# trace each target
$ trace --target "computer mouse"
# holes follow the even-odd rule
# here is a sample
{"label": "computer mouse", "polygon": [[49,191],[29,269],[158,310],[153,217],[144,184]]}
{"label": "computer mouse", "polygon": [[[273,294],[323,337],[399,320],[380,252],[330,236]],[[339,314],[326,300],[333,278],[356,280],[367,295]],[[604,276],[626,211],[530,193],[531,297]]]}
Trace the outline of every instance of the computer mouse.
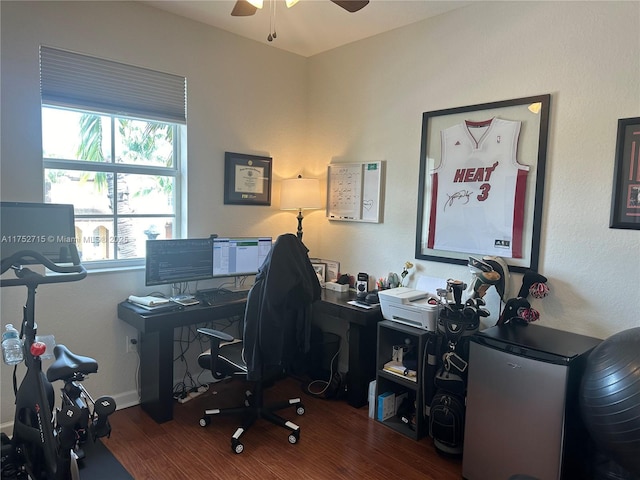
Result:
{"label": "computer mouse", "polygon": [[365,302],[369,304],[376,304],[380,303],[377,291],[375,292],[371,292],[366,295]]}

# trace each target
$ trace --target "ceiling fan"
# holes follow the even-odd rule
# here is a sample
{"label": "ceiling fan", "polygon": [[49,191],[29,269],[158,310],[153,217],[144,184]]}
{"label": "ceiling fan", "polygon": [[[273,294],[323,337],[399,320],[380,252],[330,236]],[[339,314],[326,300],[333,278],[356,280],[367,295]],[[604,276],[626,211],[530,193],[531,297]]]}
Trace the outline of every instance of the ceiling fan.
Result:
{"label": "ceiling fan", "polygon": [[[237,0],[231,13],[232,16],[250,16],[255,14],[257,10],[263,7],[263,0]],[[333,3],[351,13],[356,12],[365,7],[369,2],[369,0],[329,0]],[[287,7],[290,7],[296,4],[299,0],[286,0]]]}

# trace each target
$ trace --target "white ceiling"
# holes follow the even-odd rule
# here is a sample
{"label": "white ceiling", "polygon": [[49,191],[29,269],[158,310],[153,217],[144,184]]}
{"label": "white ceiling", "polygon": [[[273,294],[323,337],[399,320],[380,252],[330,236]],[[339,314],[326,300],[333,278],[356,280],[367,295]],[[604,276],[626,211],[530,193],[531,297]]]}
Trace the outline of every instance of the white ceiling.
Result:
{"label": "white ceiling", "polygon": [[[211,25],[230,32],[291,52],[307,57],[365,38],[419,21],[468,5],[471,1],[391,0],[371,0],[369,4],[358,12],[350,13],[328,0],[301,0],[289,10],[286,6],[284,0],[264,0],[264,8],[249,17],[232,17],[230,13],[236,0],[211,0],[181,1],[160,0],[144,2],[157,8]],[[276,38],[269,42],[266,37],[274,31],[270,24],[275,24]],[[272,21],[270,2],[274,2],[275,14]]]}

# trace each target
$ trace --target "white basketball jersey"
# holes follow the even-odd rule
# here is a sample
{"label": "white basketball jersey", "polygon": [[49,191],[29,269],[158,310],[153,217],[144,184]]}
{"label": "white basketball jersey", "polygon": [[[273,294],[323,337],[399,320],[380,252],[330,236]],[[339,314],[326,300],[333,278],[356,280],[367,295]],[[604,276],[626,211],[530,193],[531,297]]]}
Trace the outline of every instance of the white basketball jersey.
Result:
{"label": "white basketball jersey", "polygon": [[441,134],[442,155],[440,165],[432,171],[432,191],[428,241],[427,246],[432,249],[515,258],[523,258],[522,244],[526,183],[529,167],[517,163],[517,152],[520,122],[494,118],[480,122],[467,121],[443,130]]}

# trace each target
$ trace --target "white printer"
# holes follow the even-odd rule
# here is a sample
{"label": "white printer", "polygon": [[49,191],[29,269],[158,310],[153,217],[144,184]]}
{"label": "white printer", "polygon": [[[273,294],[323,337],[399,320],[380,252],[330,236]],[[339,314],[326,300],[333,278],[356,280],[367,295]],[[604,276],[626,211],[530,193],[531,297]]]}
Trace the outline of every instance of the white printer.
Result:
{"label": "white printer", "polygon": [[399,287],[385,290],[380,290],[378,293],[383,316],[385,319],[394,321],[433,332],[437,331],[437,321],[439,310],[439,299],[434,295],[427,292],[405,287]]}

